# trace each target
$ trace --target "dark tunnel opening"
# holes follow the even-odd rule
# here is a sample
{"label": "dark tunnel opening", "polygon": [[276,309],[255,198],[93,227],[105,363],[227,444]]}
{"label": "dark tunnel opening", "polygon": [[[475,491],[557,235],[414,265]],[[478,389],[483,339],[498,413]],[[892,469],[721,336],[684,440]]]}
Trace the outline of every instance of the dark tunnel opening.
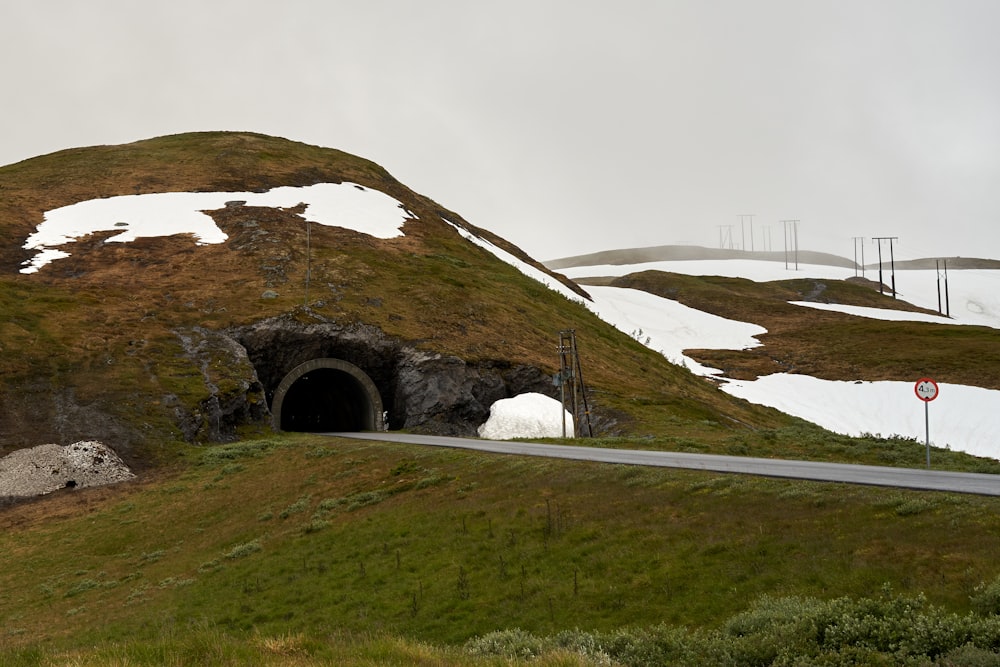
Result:
{"label": "dark tunnel opening", "polygon": [[301,432],[331,432],[383,430],[382,402],[379,391],[370,378],[359,368],[343,360],[324,358],[302,364],[286,375],[275,392],[272,404],[273,425],[279,430]]}
{"label": "dark tunnel opening", "polygon": [[367,419],[372,410],[371,403],[364,389],[356,379],[343,371],[321,368],[305,374],[293,383],[285,395],[281,413],[280,429],[284,431],[313,432],[336,431],[360,431],[368,428]]}

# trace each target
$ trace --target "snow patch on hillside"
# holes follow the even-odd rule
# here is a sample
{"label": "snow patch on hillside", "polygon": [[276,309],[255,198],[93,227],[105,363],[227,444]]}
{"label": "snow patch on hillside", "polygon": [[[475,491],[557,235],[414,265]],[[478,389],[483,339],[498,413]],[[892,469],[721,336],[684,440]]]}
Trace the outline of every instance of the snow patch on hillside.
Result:
{"label": "snow patch on hillside", "polygon": [[466,240],[486,250],[502,261],[512,266],[525,275],[539,282],[548,288],[561,294],[572,301],[581,303],[585,300],[578,294],[546,272],[531,265],[487,240],[476,235],[446,219],[442,218],[445,222],[451,226]]}
{"label": "snow patch on hillside", "polygon": [[223,243],[228,237],[205,212],[224,208],[227,202],[244,202],[247,206],[288,208],[306,204],[305,218],[314,223],[350,229],[379,238],[392,238],[402,235],[401,226],[410,215],[397,200],[381,192],[350,183],[321,183],[305,187],[278,187],[263,193],[247,192],[213,192],[201,193],[181,192],[129,195],[83,201],[46,212],[43,221],[25,241],[22,248],[38,251],[19,272],[26,274],[33,273],[52,261],[70,256],[63,246],[98,231],[118,231],[108,242],[130,242],[138,238],[190,234],[201,244]]}
{"label": "snow patch on hillside", "polygon": [[721,387],[726,392],[754,403],[772,407],[788,414],[796,415],[838,433],[854,436],[869,434],[886,437],[899,435],[925,441],[929,424],[931,444],[982,456],[997,458],[1000,454],[1000,392],[976,387],[939,383],[939,396],[927,406],[926,423],[924,403],[914,394],[915,381],[848,382],[823,380],[804,375],[774,374],[751,381],[730,380]]}
{"label": "snow patch on hillside", "polygon": [[639,290],[624,288],[587,286],[594,301],[591,309],[601,318],[650,348],[659,351],[673,363],[685,366],[697,375],[715,375],[721,371],[702,365],[682,353],[686,349],[747,349],[761,345],[755,336],[767,333],[766,329],[757,325],[731,320],[691,308],[678,302]]}
{"label": "snow patch on hillside", "polygon": [[[804,375],[772,374],[753,381],[726,380],[722,390],[754,403],[771,407],[845,435],[903,436],[923,442],[926,437],[924,403],[913,393],[917,377],[903,381],[865,382],[842,382],[823,380]],[[940,396],[927,407],[930,420],[931,444],[981,456],[1000,459],[1000,391],[968,386],[939,383]],[[727,340],[722,330],[731,328],[726,319],[693,318],[677,324],[679,310],[672,306],[648,307],[636,301],[626,290],[618,288],[588,288],[599,303],[606,300],[614,305],[596,309],[606,318],[652,334],[643,342],[674,360],[680,348],[712,348],[714,340],[725,350],[745,347]],[[888,320],[914,319],[945,324],[965,324],[1000,328],[1000,272],[988,270],[961,270],[948,273],[951,318],[892,310],[808,303],[798,305],[835,310],[858,316]],[[748,260],[662,261],[641,264],[574,267],[563,272],[571,277],[620,276],[649,269],[691,275],[714,275],[743,278],[760,282],[793,278],[844,279],[854,276],[854,270],[827,266],[802,265],[786,270],[782,263]],[[939,278],[935,270],[909,270],[896,272],[900,297],[917,306],[937,310]],[[686,363],[695,373],[706,374],[704,367]],[[877,273],[869,269],[866,277],[877,279]]]}
{"label": "snow patch on hillside", "polygon": [[942,324],[971,324],[967,322],[953,321],[941,315],[899,310],[826,303],[793,301],[789,304],[820,310],[838,312],[855,316],[886,321],[909,321]]}

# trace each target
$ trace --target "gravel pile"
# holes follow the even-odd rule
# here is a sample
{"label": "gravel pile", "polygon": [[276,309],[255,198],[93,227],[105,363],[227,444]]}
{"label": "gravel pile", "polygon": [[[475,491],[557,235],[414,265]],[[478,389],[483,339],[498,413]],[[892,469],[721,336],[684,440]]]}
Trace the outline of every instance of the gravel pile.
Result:
{"label": "gravel pile", "polygon": [[68,488],[106,485],[131,479],[134,475],[113,450],[100,442],[94,441],[83,441],[64,446],[49,444],[16,451],[0,459],[0,497],[6,496],[21,497],[43,495],[61,488]]}

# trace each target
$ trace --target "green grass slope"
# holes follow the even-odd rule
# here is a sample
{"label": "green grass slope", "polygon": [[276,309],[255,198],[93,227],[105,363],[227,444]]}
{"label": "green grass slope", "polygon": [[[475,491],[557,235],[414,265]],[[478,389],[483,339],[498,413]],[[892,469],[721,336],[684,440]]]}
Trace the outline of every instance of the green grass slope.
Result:
{"label": "green grass slope", "polygon": [[0,512],[0,660],[4,664],[73,664],[67,656],[90,656],[82,664],[384,664],[363,656],[397,637],[390,664],[475,664],[472,656],[450,653],[474,637],[516,628],[542,638],[567,630],[609,634],[655,628],[654,636],[730,628],[735,617],[765,600],[878,600],[885,590],[959,615],[980,611],[985,590],[999,575],[994,556],[1000,548],[998,499],[561,461],[289,435],[186,451],[186,463],[132,484],[69,492]]}

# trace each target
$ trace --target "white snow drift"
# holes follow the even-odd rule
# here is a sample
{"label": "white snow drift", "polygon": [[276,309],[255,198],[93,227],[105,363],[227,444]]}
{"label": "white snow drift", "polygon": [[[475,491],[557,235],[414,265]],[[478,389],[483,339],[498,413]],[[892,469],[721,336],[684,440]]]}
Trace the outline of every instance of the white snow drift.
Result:
{"label": "white snow drift", "polygon": [[731,320],[691,308],[678,302],[639,290],[624,288],[587,286],[587,290],[593,298],[592,310],[604,320],[651,348],[660,352],[675,364],[684,365],[699,375],[718,374],[717,370],[702,365],[682,353],[686,349],[747,349],[761,345],[754,336],[766,333],[766,329],[757,325]]}
{"label": "white snow drift", "polygon": [[568,437],[572,437],[574,432],[573,417],[569,412],[565,411],[559,401],[538,393],[526,393],[507,399],[501,399],[492,405],[489,418],[478,430],[479,437],[487,439],[502,440],[518,438],[539,438],[562,437],[565,417],[565,431]]}

